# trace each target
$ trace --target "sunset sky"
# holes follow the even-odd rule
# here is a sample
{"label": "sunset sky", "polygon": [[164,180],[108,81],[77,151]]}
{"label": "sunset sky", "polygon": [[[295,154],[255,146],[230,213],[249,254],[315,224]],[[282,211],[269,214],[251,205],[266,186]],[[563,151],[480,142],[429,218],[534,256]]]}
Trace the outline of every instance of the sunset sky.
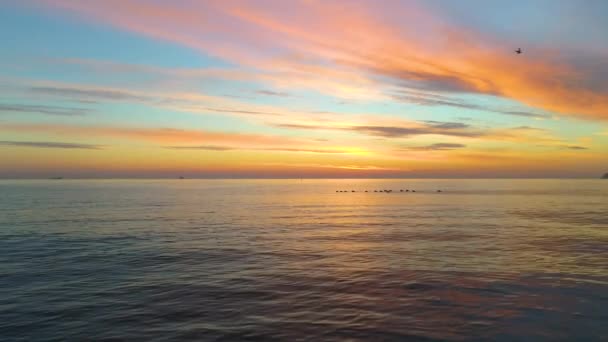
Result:
{"label": "sunset sky", "polygon": [[599,0],[489,1],[289,0],[263,1],[127,0],[0,0],[0,177],[307,177],[600,177],[608,168],[608,1]]}

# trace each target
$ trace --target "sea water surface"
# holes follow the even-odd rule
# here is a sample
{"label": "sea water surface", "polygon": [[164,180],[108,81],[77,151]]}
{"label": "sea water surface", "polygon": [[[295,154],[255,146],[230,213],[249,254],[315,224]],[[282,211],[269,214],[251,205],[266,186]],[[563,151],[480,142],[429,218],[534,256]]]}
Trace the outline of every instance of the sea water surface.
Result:
{"label": "sea water surface", "polygon": [[[0,341],[70,341],[103,340],[123,341],[224,340],[296,341],[515,340],[608,340],[608,180],[191,180],[0,180]],[[392,189],[392,193],[372,191]],[[415,193],[398,190],[415,189]]]}

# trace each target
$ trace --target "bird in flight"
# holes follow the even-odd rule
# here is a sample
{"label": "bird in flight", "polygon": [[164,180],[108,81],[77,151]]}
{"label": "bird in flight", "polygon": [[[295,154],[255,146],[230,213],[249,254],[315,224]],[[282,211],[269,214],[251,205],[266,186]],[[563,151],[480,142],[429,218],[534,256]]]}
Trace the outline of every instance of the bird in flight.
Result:
{"label": "bird in flight", "polygon": [[514,51],[518,54],[521,54],[522,52],[521,48],[519,48],[516,50]]}

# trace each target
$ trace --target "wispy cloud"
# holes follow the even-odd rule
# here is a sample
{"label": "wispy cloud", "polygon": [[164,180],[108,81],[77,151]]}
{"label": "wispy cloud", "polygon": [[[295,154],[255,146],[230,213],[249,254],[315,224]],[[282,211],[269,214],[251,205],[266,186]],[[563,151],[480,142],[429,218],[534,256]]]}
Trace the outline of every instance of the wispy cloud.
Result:
{"label": "wispy cloud", "polygon": [[[586,55],[583,62],[561,58],[550,49],[536,48],[535,53],[518,56],[505,52],[503,39],[449,24],[440,14],[421,2],[388,2],[378,6],[372,2],[331,2],[291,1],[289,14],[283,10],[282,2],[264,2],[264,6],[255,1],[190,2],[179,5],[138,0],[87,2],[71,0],[43,0],[55,8],[64,8],[113,25],[158,39],[174,42],[260,72],[258,76],[288,87],[311,87],[323,92],[356,96],[374,93],[380,87],[404,87],[444,93],[468,93],[493,95],[515,100],[535,108],[589,118],[606,119],[608,104],[606,80],[597,77],[599,63],[590,62],[605,56]],[[425,35],[416,34],[421,27],[425,28]],[[400,13],[398,21],[390,13]],[[124,10],[116,12],[118,4]],[[135,18],[130,13],[140,13]]]}
{"label": "wispy cloud", "polygon": [[265,148],[261,149],[256,149],[259,150],[269,151],[286,152],[294,152],[315,153],[319,153],[324,154],[322,153],[333,154],[338,154],[351,153],[348,151],[339,150],[325,149],[316,149],[296,148]]}
{"label": "wispy cloud", "polygon": [[262,90],[257,90],[256,93],[258,94],[270,96],[283,97],[289,97],[290,95],[289,93],[283,92],[278,92],[270,90],[260,89]]}
{"label": "wispy cloud", "polygon": [[9,112],[32,113],[37,113],[49,115],[66,116],[80,116],[85,115],[90,113],[91,109],[76,108],[59,106],[43,105],[10,104],[0,104],[0,112]]}
{"label": "wispy cloud", "polygon": [[563,146],[564,149],[575,150],[588,150],[588,148],[587,147],[571,145],[572,146]]}
{"label": "wispy cloud", "polygon": [[43,95],[62,100],[66,99],[74,101],[88,101],[140,103],[150,106],[195,113],[207,113],[212,112],[240,116],[265,116],[272,117],[294,112],[278,107],[250,103],[225,96],[215,96],[192,92],[148,90],[149,91],[107,87],[84,84],[74,84],[55,82],[38,82],[45,85],[27,86],[29,92],[38,95]]}
{"label": "wispy cloud", "polygon": [[386,120],[387,121],[375,120],[381,123],[377,125],[356,124],[346,125],[333,124],[329,125],[321,124],[276,124],[275,127],[291,129],[308,130],[322,130],[355,133],[368,136],[390,139],[408,139],[423,136],[439,136],[472,139],[479,141],[487,141],[521,143],[536,143],[541,142],[549,144],[563,144],[563,141],[554,136],[551,131],[542,128],[527,126],[520,126],[505,128],[484,128],[458,122],[428,120],[424,121]]}
{"label": "wispy cloud", "polygon": [[166,128],[148,128],[82,125],[54,124],[0,124],[0,131],[41,133],[60,136],[111,138],[117,138],[155,143],[164,145],[177,146],[181,144],[195,144],[203,146],[214,146],[234,145],[255,147],[276,146],[301,146],[308,141],[305,140],[282,136],[255,134],[211,131],[205,130]]}
{"label": "wispy cloud", "polygon": [[68,87],[46,87],[36,86],[29,89],[34,93],[68,97],[87,98],[111,100],[130,100],[143,101],[148,99],[147,97],[120,90],[96,89],[80,89]]}
{"label": "wispy cloud", "polygon": [[422,135],[438,135],[464,137],[477,137],[483,135],[483,133],[479,132],[463,130],[458,130],[450,128],[434,127],[430,126],[414,127],[375,126],[356,126],[350,128],[350,130],[364,133],[375,136],[388,137],[390,138],[407,137]]}
{"label": "wispy cloud", "polygon": [[181,150],[198,150],[217,151],[227,151],[236,149],[233,147],[224,146],[208,145],[198,145],[196,146],[167,146],[166,148],[170,149]]}
{"label": "wispy cloud", "polygon": [[505,110],[463,101],[446,96],[425,92],[406,90],[402,89],[391,96],[394,100],[426,106],[445,106],[481,111],[496,113],[505,115],[525,117],[539,119],[547,119],[552,117],[550,115],[520,110]]}
{"label": "wispy cloud", "polygon": [[332,127],[324,126],[320,125],[300,124],[280,123],[274,125],[275,127],[291,129],[302,129],[306,130],[329,129],[335,129]]}
{"label": "wispy cloud", "polygon": [[[201,78],[205,79],[212,78],[220,78],[232,80],[252,80],[267,81],[272,78],[264,72],[264,76],[232,70],[200,69],[175,69],[92,60],[70,59],[64,59],[56,62],[88,66],[96,70],[125,73],[130,72],[142,72],[174,78],[183,79]],[[402,88],[392,90],[389,97],[397,101],[427,106],[446,106],[479,111],[491,112],[506,115],[542,119],[549,119],[552,115],[529,111],[500,109],[468,102],[445,95],[438,94],[436,90],[430,90]],[[76,99],[82,102],[95,102],[95,100],[132,101],[154,103],[180,103],[180,99],[169,96],[151,96],[121,89],[83,88],[64,86],[33,86],[30,90],[35,93]],[[291,93],[258,88],[254,93],[267,96],[280,97],[291,97]],[[226,113],[255,114],[265,114],[276,115],[276,113],[265,113],[256,111],[236,110],[221,108],[207,108],[211,110]],[[247,99],[247,97],[231,95],[224,95],[228,97]],[[277,79],[284,77],[277,75]]]}
{"label": "wispy cloud", "polygon": [[32,141],[0,141],[0,145],[7,146],[27,147],[36,148],[47,148],[70,149],[93,149],[91,150],[101,149],[101,146],[97,145],[86,144],[78,143],[54,142]]}
{"label": "wispy cloud", "polygon": [[466,147],[466,145],[457,143],[437,143],[425,146],[420,146],[404,147],[403,150],[420,151],[443,151],[448,150],[461,149]]}
{"label": "wispy cloud", "polygon": [[227,113],[241,114],[254,115],[267,115],[276,116],[281,115],[280,113],[270,112],[258,111],[242,110],[236,109],[222,108],[218,108],[206,107],[205,109],[212,112]]}
{"label": "wispy cloud", "polygon": [[456,129],[462,129],[469,128],[472,127],[468,124],[463,123],[459,122],[444,122],[440,121],[426,120],[425,123],[429,124],[433,128],[449,130]]}
{"label": "wispy cloud", "polygon": [[319,125],[295,124],[277,124],[276,127],[292,129],[317,130],[333,130],[346,131],[373,136],[392,138],[401,138],[425,135],[438,135],[462,137],[480,137],[487,134],[481,130],[477,130],[467,124],[454,122],[426,121],[424,122],[413,122],[400,124],[387,122],[387,125],[355,125],[341,126]]}
{"label": "wispy cloud", "polygon": [[519,126],[511,128],[512,131],[533,131],[542,132],[546,132],[546,129],[537,127],[527,126]]}
{"label": "wispy cloud", "polygon": [[541,119],[546,119],[551,117],[550,115],[537,113],[522,111],[508,111],[504,110],[506,111],[499,111],[497,112],[503,114],[507,115],[525,117]]}
{"label": "wispy cloud", "polygon": [[200,145],[196,146],[168,146],[165,148],[180,150],[195,150],[218,151],[247,150],[252,151],[263,151],[286,152],[297,152],[310,153],[333,154],[338,154],[351,153],[348,151],[343,150],[323,149],[292,148],[276,147],[256,148],[240,146],[242,147],[225,146],[206,145]]}

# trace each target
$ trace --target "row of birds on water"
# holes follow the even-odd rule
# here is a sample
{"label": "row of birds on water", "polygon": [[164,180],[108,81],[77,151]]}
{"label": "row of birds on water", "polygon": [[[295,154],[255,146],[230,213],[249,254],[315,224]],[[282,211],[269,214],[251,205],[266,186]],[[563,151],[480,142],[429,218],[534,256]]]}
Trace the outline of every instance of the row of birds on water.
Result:
{"label": "row of birds on water", "polygon": [[[352,193],[358,192],[355,190],[349,190],[351,191],[345,190],[336,190],[337,193],[345,193],[354,192]],[[392,190],[388,190],[384,189],[386,190],[373,190],[373,192],[378,193],[378,192],[382,193],[382,192],[386,193],[390,193],[394,191]],[[416,190],[412,190],[408,189],[404,190],[402,189],[398,191],[401,192],[416,192]],[[372,192],[370,191],[366,190],[364,191],[359,191],[362,192]],[[442,190],[438,190],[435,192],[442,192]]]}

